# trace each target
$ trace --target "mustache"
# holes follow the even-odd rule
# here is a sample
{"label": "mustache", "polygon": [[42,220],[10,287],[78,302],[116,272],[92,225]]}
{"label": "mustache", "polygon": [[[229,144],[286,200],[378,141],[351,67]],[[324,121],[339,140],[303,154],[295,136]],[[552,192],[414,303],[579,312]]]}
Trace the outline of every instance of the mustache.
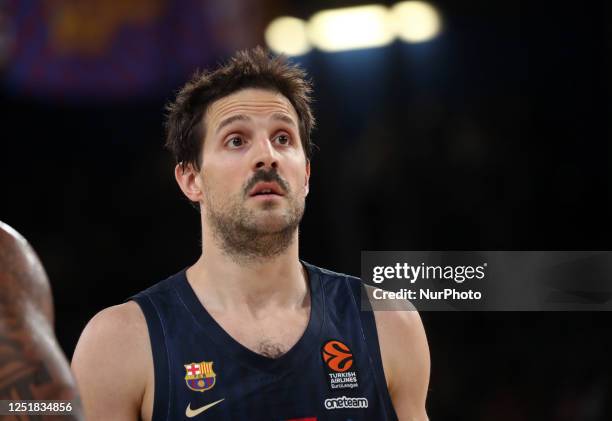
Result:
{"label": "mustache", "polygon": [[270,171],[262,170],[257,171],[253,177],[249,181],[246,185],[244,189],[245,196],[249,194],[249,193],[257,183],[262,182],[276,182],[282,189],[284,194],[289,193],[289,186],[287,182],[280,176],[275,168],[272,168]]}

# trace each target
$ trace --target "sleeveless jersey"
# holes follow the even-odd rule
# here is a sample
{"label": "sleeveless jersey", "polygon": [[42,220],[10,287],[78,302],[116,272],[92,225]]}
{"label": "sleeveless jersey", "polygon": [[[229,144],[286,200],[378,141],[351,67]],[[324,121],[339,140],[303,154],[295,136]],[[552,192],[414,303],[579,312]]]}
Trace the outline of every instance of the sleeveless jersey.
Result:
{"label": "sleeveless jersey", "polygon": [[361,310],[361,282],[358,278],[336,273],[302,262],[307,270],[311,296],[310,318],[302,336],[290,350],[279,358],[269,358],[253,352],[232,338],[206,311],[188,282],[184,270],[131,298],[139,305],[145,316],[150,338],[154,367],[154,388],[153,421],[190,420],[263,420],[268,421],[363,420],[397,420],[386,385],[373,312]]}

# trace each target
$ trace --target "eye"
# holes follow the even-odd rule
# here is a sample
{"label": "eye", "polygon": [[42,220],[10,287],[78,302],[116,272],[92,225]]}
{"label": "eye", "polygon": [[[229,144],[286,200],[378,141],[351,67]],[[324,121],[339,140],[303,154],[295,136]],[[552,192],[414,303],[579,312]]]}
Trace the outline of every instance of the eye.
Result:
{"label": "eye", "polygon": [[235,137],[230,138],[228,142],[225,144],[230,148],[238,148],[244,145],[244,142],[242,138],[238,136],[233,136]]}
{"label": "eye", "polygon": [[285,146],[289,145],[291,142],[289,136],[285,134],[281,134],[281,135],[276,136],[275,141],[279,144]]}

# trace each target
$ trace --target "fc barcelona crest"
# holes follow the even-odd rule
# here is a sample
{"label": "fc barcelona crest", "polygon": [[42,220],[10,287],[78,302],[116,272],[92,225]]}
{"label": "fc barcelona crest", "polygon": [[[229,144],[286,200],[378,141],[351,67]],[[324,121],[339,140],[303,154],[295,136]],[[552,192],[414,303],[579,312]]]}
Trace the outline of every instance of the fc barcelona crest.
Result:
{"label": "fc barcelona crest", "polygon": [[191,390],[201,392],[207,391],[215,385],[216,375],[212,368],[213,362],[204,362],[197,363],[192,363],[184,365],[186,372],[185,380],[187,385]]}

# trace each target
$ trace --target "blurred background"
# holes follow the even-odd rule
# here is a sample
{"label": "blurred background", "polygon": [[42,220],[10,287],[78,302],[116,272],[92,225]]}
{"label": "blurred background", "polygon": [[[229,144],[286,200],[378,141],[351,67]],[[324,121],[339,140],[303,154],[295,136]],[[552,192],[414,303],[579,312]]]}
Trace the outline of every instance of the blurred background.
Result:
{"label": "blurred background", "polygon": [[[361,250],[611,250],[610,225],[611,188],[610,105],[612,39],[610,5],[603,2],[493,2],[485,0],[431,1],[426,15],[412,15],[368,45],[370,17],[348,39],[364,45],[330,45],[311,29],[323,10],[370,4],[345,0],[226,0],[219,2],[200,0],[13,0],[0,0],[0,218],[23,234],[39,254],[51,279],[55,300],[57,336],[69,359],[85,322],[103,308],[117,303],[194,262],[199,254],[200,216],[185,200],[174,182],[172,157],[162,148],[164,106],[196,68],[213,68],[238,49],[260,45],[292,48],[293,61],[302,65],[314,80],[318,127],[312,138],[319,148],[312,163],[311,191],[301,231],[301,253],[305,261],[359,276]],[[612,420],[612,316],[608,313],[570,312],[526,313],[432,313],[422,313],[430,344],[433,365],[427,409],[432,420]],[[281,36],[281,41],[298,37],[295,46],[273,46],[273,24],[281,16],[291,17],[289,28],[306,28],[306,41],[297,34]],[[377,13],[391,13],[399,2],[381,2]],[[343,35],[351,34],[344,20],[330,23]]]}

